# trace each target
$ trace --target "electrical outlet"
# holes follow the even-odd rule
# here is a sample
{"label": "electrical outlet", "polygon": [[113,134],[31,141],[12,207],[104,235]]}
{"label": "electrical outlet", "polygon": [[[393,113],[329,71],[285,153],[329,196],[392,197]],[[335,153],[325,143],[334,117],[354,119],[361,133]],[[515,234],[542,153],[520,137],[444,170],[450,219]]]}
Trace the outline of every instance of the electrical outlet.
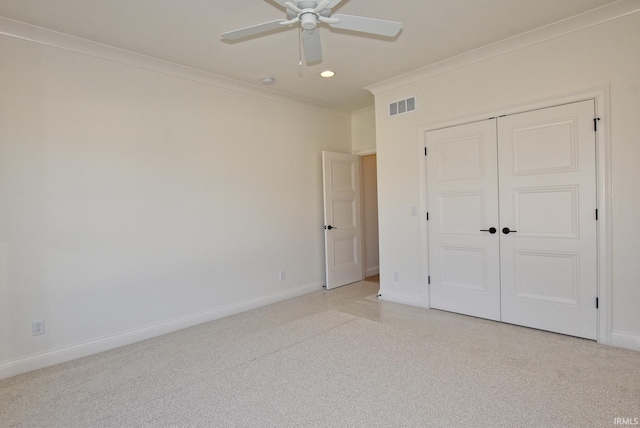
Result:
{"label": "electrical outlet", "polygon": [[32,322],[32,336],[41,335],[45,333],[45,327],[44,320],[37,320]]}
{"label": "electrical outlet", "polygon": [[286,276],[286,272],[284,271],[280,271],[279,274],[279,279],[280,281],[284,281]]}
{"label": "electrical outlet", "polygon": [[397,272],[393,272],[393,277],[394,281],[398,282],[399,280],[399,273]]}

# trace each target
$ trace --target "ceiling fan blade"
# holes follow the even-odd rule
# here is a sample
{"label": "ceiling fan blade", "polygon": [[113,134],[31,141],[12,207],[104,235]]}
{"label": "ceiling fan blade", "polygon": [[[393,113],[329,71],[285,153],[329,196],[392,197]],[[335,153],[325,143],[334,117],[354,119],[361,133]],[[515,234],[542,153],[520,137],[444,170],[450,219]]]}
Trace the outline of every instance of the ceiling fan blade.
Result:
{"label": "ceiling fan blade", "polygon": [[273,30],[281,28],[287,28],[280,24],[286,20],[282,19],[264,23],[240,29],[220,34],[222,38],[231,41],[264,33]]}
{"label": "ceiling fan blade", "polygon": [[348,30],[373,34],[390,37],[396,36],[402,28],[402,23],[358,16],[335,14],[330,17],[339,19],[339,23],[329,23],[331,27]]}
{"label": "ceiling fan blade", "polygon": [[320,34],[319,29],[315,28],[317,29],[311,30],[304,30],[302,33],[303,45],[304,47],[305,59],[307,63],[311,63],[318,62],[322,60],[322,52]]}
{"label": "ceiling fan blade", "polygon": [[342,0],[330,0],[328,5],[327,5],[325,9],[331,9],[338,5]]}

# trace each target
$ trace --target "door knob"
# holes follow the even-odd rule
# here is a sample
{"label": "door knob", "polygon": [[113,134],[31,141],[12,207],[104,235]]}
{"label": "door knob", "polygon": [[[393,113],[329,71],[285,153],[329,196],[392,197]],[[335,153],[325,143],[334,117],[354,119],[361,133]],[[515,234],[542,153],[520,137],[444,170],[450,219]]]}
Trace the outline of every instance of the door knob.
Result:
{"label": "door knob", "polygon": [[481,231],[485,231],[490,233],[491,234],[495,234],[497,231],[498,230],[494,227],[490,227],[489,229],[485,230],[479,230]]}
{"label": "door knob", "polygon": [[507,227],[506,227],[502,229],[502,232],[505,234],[514,233],[518,232],[515,230],[511,230]]}
{"label": "door knob", "polygon": [[334,227],[330,225],[329,226],[325,226],[325,229],[331,230],[333,229],[337,229],[337,227]]}

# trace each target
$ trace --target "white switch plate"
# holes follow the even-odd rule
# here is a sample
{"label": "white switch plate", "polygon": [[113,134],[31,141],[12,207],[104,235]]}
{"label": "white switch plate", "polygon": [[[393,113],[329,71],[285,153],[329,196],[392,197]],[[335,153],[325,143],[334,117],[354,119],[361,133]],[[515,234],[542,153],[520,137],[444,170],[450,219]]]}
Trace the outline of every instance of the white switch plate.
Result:
{"label": "white switch plate", "polygon": [[418,214],[417,206],[411,206],[411,216],[417,216]]}

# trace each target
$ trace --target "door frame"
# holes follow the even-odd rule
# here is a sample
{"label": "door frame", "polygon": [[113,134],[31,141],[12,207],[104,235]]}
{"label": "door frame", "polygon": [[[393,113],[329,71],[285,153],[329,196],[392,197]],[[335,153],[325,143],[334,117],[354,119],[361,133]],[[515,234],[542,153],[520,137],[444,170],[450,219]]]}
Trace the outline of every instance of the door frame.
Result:
{"label": "door frame", "polygon": [[598,264],[597,277],[597,286],[599,302],[597,330],[597,343],[612,345],[611,286],[611,163],[610,130],[610,88],[608,84],[594,88],[497,109],[428,124],[418,129],[418,149],[417,154],[419,169],[420,208],[423,218],[420,228],[421,252],[421,273],[424,286],[422,290],[422,302],[424,307],[430,308],[429,293],[429,247],[428,225],[426,219],[428,204],[426,160],[425,158],[426,132],[501,116],[514,114],[592,99],[595,105],[595,117],[599,118],[596,135],[596,186],[598,215],[596,248]]}

